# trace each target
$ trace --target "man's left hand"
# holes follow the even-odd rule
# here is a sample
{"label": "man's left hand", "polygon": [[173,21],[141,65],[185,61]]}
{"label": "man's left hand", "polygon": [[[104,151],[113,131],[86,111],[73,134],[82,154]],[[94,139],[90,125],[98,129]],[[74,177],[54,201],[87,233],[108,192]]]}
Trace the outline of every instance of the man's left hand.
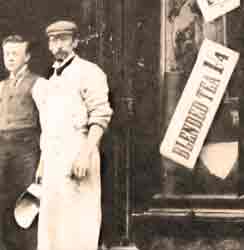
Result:
{"label": "man's left hand", "polygon": [[94,152],[97,149],[89,149],[84,152],[79,153],[79,154],[75,161],[73,162],[72,167],[72,173],[71,173],[75,178],[79,179],[79,180],[83,178],[87,175],[92,163],[92,156]]}

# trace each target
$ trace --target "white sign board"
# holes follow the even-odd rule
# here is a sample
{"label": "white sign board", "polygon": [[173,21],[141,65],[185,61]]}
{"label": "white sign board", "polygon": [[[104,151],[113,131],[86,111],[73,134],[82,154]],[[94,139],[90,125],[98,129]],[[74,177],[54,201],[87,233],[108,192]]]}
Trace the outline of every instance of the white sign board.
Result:
{"label": "white sign board", "polygon": [[195,64],[172,118],[160,148],[160,153],[164,156],[180,164],[192,169],[196,162],[209,129],[224,93],[231,76],[239,57],[239,53],[232,50],[212,41],[205,39],[201,47]]}
{"label": "white sign board", "polygon": [[197,2],[201,11],[206,22],[212,21],[217,18],[236,8],[240,6],[240,0],[197,0]]}

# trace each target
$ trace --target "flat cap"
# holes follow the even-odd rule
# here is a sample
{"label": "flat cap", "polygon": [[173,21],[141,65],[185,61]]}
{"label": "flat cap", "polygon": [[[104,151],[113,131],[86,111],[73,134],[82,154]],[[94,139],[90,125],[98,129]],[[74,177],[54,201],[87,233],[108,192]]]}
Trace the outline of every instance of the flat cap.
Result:
{"label": "flat cap", "polygon": [[46,31],[47,36],[62,34],[71,34],[77,31],[78,29],[77,25],[73,22],[72,21],[68,21],[60,20],[62,21],[57,21],[47,26]]}

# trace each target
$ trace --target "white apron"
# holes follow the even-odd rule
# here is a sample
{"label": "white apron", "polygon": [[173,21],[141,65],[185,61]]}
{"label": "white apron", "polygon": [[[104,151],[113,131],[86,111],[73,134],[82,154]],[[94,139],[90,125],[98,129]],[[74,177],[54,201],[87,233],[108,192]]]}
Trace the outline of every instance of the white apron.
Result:
{"label": "white apron", "polygon": [[[88,176],[81,181],[76,181],[70,178],[72,164],[79,152],[86,151],[87,136],[74,126],[77,118],[74,115],[76,100],[80,113],[82,109],[75,92],[72,93],[72,89],[67,89],[67,83],[63,84],[57,83],[55,87],[55,81],[52,80],[49,84],[47,93],[42,93],[41,96],[44,97],[44,101],[37,100],[37,105],[40,112],[40,118],[42,126],[42,135],[41,139],[42,155],[42,159],[44,164],[43,187],[39,218],[38,243],[38,250],[96,250],[97,248],[101,221],[101,199],[100,176],[100,160],[98,152],[94,153],[92,159],[92,164]],[[84,110],[84,119],[86,119],[86,114]]]}
{"label": "white apron", "polygon": [[[71,179],[69,170],[76,155],[75,152],[79,151],[80,147],[73,147],[69,143],[64,151],[65,146],[51,155],[44,157],[44,176],[43,191],[39,219],[38,244],[38,250],[96,250],[97,248],[101,221],[100,192],[100,166],[98,153],[93,155],[92,166],[87,177],[82,181],[78,182]],[[85,146],[86,139],[81,137],[81,143]]]}

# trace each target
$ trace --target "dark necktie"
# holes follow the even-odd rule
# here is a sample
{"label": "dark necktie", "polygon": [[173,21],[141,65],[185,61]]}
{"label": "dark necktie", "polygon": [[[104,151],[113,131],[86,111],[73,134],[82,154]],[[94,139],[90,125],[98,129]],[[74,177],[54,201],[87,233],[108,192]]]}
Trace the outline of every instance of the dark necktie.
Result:
{"label": "dark necktie", "polygon": [[65,64],[60,67],[56,69],[56,72],[57,76],[60,76],[65,68],[70,65],[74,58],[75,57],[73,57],[69,59]]}

